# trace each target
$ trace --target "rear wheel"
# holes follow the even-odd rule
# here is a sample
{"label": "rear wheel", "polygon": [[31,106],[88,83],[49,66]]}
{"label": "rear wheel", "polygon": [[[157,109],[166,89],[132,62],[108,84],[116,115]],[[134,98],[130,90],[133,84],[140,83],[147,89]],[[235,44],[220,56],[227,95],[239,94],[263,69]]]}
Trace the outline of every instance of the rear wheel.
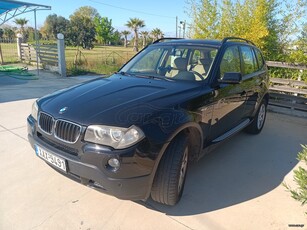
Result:
{"label": "rear wheel", "polygon": [[256,134],[260,133],[264,125],[266,117],[267,109],[267,104],[266,100],[263,100],[260,105],[255,117],[253,121],[245,130],[248,133],[252,134]]}
{"label": "rear wheel", "polygon": [[153,183],[151,194],[152,199],[157,202],[162,203],[168,205],[175,205],[181,198],[185,182],[186,174],[188,165],[189,151],[188,140],[186,136],[181,134],[171,142],[163,156],[159,164]]}

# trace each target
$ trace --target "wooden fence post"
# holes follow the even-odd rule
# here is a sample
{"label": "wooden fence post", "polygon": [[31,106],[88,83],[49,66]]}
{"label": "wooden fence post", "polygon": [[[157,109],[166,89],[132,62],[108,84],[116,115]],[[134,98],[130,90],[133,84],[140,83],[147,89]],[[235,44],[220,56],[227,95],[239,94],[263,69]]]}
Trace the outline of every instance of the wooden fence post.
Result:
{"label": "wooden fence post", "polygon": [[66,77],[66,69],[65,52],[64,35],[60,33],[56,35],[58,39],[57,41],[58,55],[58,63],[59,73],[61,76],[62,77]]}

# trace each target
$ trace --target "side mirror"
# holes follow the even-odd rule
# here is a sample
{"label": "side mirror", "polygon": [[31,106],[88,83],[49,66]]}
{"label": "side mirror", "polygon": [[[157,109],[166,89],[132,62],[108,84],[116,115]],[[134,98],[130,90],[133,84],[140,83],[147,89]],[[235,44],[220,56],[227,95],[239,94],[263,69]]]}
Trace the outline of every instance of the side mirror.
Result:
{"label": "side mirror", "polygon": [[219,83],[230,84],[239,84],[242,80],[242,74],[238,72],[228,72],[224,74],[223,78],[218,80]]}

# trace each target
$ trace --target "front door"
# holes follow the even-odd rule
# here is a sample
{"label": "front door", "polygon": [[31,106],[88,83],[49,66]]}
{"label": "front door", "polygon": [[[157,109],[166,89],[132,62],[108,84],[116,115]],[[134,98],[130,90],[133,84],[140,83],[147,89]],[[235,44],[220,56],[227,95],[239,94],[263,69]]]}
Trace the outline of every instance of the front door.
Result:
{"label": "front door", "polygon": [[[213,101],[213,112],[211,132],[211,140],[213,140],[240,124],[243,121],[246,97],[246,93],[243,84],[219,84],[214,91],[215,95]],[[227,48],[226,49],[220,62],[219,70],[217,74],[219,79],[223,79],[224,73],[229,72],[241,72],[241,64],[239,47],[235,45]]]}

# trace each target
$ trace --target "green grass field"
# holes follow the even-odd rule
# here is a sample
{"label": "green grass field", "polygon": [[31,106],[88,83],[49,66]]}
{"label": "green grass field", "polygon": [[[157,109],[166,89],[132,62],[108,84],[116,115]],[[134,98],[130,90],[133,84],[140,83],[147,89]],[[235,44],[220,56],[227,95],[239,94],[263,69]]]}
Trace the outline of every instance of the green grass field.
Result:
{"label": "green grass field", "polygon": [[73,75],[91,72],[92,73],[107,74],[111,73],[115,71],[132,57],[136,54],[131,47],[127,48],[114,46],[100,46],[96,45],[92,50],[87,50],[81,49],[79,50],[75,47],[66,47],[66,59],[68,74]]}
{"label": "green grass field", "polygon": [[0,43],[0,47],[2,52],[3,60],[4,63],[15,63],[19,62],[17,50],[17,46],[16,43]]}
{"label": "green grass field", "polygon": [[[79,49],[79,53],[77,47],[66,47],[65,52],[67,67],[67,71],[69,75],[76,75],[90,73],[104,74],[108,74],[118,70],[118,68],[131,58],[135,53],[131,47],[126,48],[117,46],[106,46],[96,45],[93,49],[89,50]],[[7,64],[20,62],[18,56],[16,43],[0,43],[4,63]]]}

